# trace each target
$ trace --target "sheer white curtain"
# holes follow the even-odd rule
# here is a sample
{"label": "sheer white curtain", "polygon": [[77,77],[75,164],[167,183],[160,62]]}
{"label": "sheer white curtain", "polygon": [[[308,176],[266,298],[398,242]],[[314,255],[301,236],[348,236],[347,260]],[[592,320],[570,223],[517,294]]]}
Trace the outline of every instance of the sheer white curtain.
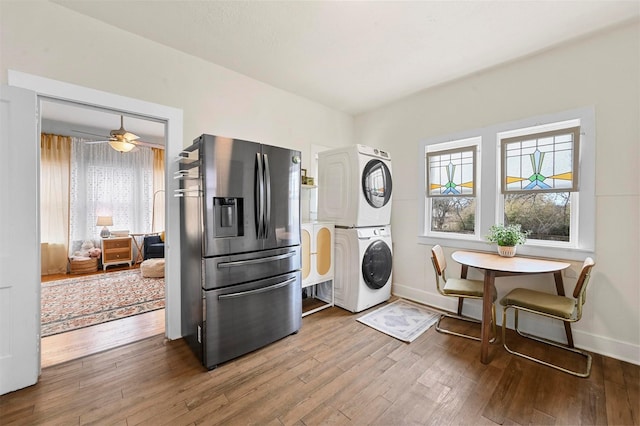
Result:
{"label": "sheer white curtain", "polygon": [[139,147],[128,153],[118,152],[111,148],[108,143],[90,144],[79,138],[72,138],[70,193],[70,248],[72,253],[78,241],[89,240],[98,241],[101,228],[96,226],[97,216],[113,216],[113,225],[110,230],[127,230],[133,233],[151,232],[153,193],[153,155],[150,148]]}

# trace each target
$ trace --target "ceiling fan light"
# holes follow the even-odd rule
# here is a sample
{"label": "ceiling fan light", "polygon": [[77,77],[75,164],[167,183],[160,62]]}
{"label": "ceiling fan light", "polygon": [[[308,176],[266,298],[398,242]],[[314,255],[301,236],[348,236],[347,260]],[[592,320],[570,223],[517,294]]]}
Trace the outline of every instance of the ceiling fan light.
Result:
{"label": "ceiling fan light", "polygon": [[124,133],[123,137],[128,140],[135,140],[139,139],[139,136],[136,135],[127,131],[127,132]]}
{"label": "ceiling fan light", "polygon": [[114,141],[109,141],[109,145],[114,149],[117,151],[122,152],[128,152],[132,150],[135,146],[135,145],[126,141],[123,141],[118,140]]}

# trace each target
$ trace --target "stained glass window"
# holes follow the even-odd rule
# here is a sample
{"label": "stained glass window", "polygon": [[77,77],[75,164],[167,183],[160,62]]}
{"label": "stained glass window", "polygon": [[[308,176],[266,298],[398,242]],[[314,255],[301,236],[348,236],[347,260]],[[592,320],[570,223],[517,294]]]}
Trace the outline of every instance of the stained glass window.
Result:
{"label": "stained glass window", "polygon": [[427,154],[427,196],[432,197],[446,197],[475,196],[476,156],[476,146],[450,150],[431,152]]}
{"label": "stained glass window", "polygon": [[578,152],[580,127],[570,128],[503,139],[501,143],[502,149],[502,193],[527,192],[558,192],[577,191],[578,183]]}

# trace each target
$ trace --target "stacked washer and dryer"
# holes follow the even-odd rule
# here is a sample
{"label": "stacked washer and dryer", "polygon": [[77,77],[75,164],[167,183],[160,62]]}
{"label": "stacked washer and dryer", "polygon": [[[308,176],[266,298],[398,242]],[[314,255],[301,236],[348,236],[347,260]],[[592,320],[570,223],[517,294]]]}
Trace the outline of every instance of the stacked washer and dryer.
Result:
{"label": "stacked washer and dryer", "polygon": [[390,224],[392,193],[391,159],[388,152],[362,145],[355,145],[318,153],[318,220],[335,222],[335,274],[334,285],[335,305],[355,313],[384,302],[390,298],[392,281],[392,245]]}

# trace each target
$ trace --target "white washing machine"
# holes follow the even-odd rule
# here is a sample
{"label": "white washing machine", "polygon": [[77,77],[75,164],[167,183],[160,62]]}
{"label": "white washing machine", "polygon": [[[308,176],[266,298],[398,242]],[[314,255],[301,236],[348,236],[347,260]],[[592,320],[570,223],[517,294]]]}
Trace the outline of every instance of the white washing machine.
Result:
{"label": "white washing machine", "polygon": [[392,178],[391,169],[391,158],[388,152],[362,145],[355,145],[318,153],[318,220],[334,222],[336,226],[357,227],[383,226],[391,223]]}
{"label": "white washing machine", "polygon": [[386,301],[390,298],[392,281],[392,246],[390,226],[355,228],[335,228],[335,270],[334,285],[335,305],[355,313],[359,312]]}

